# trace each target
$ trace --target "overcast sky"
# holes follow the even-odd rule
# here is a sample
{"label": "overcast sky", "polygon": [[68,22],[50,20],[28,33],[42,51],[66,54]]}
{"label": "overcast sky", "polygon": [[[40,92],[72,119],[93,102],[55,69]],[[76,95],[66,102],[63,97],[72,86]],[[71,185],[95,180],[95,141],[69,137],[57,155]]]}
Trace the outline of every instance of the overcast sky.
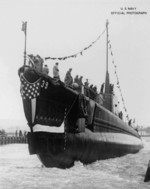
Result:
{"label": "overcast sky", "polygon": [[[109,71],[112,76],[112,80],[115,81],[114,71],[112,62],[112,58],[117,66],[117,71],[122,93],[129,116],[136,119],[137,123],[145,126],[150,125],[150,36],[150,1],[109,0],[58,0],[0,0],[0,85],[1,89],[0,98],[0,121],[9,120],[14,124],[20,121],[26,126],[26,121],[24,117],[22,102],[20,94],[20,84],[17,72],[19,68],[23,63],[24,39],[24,34],[21,30],[22,21],[28,21],[27,32],[27,54],[39,54],[43,58],[48,56],[55,57],[60,57],[69,56],[77,53],[92,43],[104,31],[106,20],[109,19],[109,38],[111,45],[111,50],[114,56],[109,55]],[[106,48],[106,33],[104,33],[99,40],[88,49],[84,51],[82,57],[80,54],[75,58],[71,58],[64,61],[59,61],[60,74],[62,81],[68,68],[73,67],[73,76],[77,75],[83,75],[84,79],[88,78],[90,82],[97,85],[99,90],[101,84],[105,78]],[[114,12],[121,12],[123,7],[123,13],[126,13],[126,8],[132,8],[137,12],[146,12],[146,14],[111,14]],[[45,63],[50,67],[50,74],[55,61],[48,59]]]}

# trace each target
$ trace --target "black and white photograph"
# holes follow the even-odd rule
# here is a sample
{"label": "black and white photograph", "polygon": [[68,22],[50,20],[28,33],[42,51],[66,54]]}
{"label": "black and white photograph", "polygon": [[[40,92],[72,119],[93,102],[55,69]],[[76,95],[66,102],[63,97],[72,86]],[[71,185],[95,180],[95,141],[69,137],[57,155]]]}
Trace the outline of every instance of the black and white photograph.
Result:
{"label": "black and white photograph", "polygon": [[0,85],[1,89],[0,96],[0,189],[104,189],[150,189],[150,183],[150,0],[43,0],[0,0]]}

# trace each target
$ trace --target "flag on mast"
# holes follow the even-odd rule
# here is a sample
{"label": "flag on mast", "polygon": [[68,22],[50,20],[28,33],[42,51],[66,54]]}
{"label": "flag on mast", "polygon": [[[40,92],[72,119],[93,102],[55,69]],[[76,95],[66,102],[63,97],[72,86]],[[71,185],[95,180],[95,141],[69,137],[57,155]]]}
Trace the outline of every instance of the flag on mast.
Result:
{"label": "flag on mast", "polygon": [[24,52],[24,65],[26,65],[26,48],[27,34],[27,21],[23,22],[22,21],[22,26],[21,30],[23,31],[25,35],[25,39]]}
{"label": "flag on mast", "polygon": [[26,35],[27,26],[27,22],[22,22],[22,29],[21,29],[25,34]]}

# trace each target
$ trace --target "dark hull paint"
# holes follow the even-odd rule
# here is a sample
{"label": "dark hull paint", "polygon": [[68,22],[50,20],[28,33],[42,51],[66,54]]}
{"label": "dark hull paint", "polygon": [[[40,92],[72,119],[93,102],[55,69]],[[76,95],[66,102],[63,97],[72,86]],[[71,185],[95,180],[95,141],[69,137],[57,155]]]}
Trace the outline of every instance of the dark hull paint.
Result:
{"label": "dark hull paint", "polygon": [[[85,133],[75,134],[53,134],[41,132],[37,133],[34,133],[34,141],[31,142],[32,139],[29,139],[29,146],[30,152],[34,149],[34,153],[36,153],[43,164],[47,167],[69,168],[73,166],[75,161],[79,161],[84,164],[88,164],[96,161],[97,160],[102,160],[111,158],[118,157],[131,153],[137,153],[142,147],[140,141],[136,145],[130,141],[126,143],[121,143],[119,133],[114,133],[93,133],[87,129]],[[124,134],[120,136],[123,142],[124,141],[130,138],[130,136]],[[113,135],[116,137],[107,137]],[[138,140],[135,136],[134,139]],[[131,136],[132,141],[133,136]]]}

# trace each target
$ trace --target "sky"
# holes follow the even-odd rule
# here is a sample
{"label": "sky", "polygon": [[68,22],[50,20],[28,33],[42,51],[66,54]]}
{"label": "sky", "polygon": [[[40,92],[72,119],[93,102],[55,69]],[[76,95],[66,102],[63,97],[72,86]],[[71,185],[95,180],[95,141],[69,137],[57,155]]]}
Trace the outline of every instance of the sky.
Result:
{"label": "sky", "polygon": [[[69,68],[73,68],[72,75],[83,75],[84,80],[88,78],[91,83],[97,85],[98,89],[105,79],[106,53],[106,33],[102,34],[105,29],[106,20],[109,20],[108,30],[111,49],[113,56],[109,53],[109,71],[113,82],[115,82],[114,68],[112,62],[113,60],[117,68],[117,73],[122,93],[129,117],[135,118],[138,124],[144,126],[150,126],[150,51],[150,1],[148,0],[96,0],[12,0],[0,0],[0,85],[1,89],[0,96],[0,127],[10,127],[18,124],[23,128],[27,128],[27,123],[24,116],[22,101],[20,94],[20,81],[17,73],[19,68],[23,65],[24,39],[24,34],[21,30],[22,25],[22,21],[27,21],[27,54],[39,54],[42,58],[49,57],[64,57],[72,55],[82,51],[86,47],[87,47],[101,35],[99,39],[91,47],[84,51],[82,55],[78,54],[77,58],[70,58],[59,62],[60,76],[63,81],[66,72]],[[50,74],[52,77],[52,68],[55,63],[54,59],[45,61],[50,70]],[[132,14],[127,14],[127,12],[137,12]]]}

